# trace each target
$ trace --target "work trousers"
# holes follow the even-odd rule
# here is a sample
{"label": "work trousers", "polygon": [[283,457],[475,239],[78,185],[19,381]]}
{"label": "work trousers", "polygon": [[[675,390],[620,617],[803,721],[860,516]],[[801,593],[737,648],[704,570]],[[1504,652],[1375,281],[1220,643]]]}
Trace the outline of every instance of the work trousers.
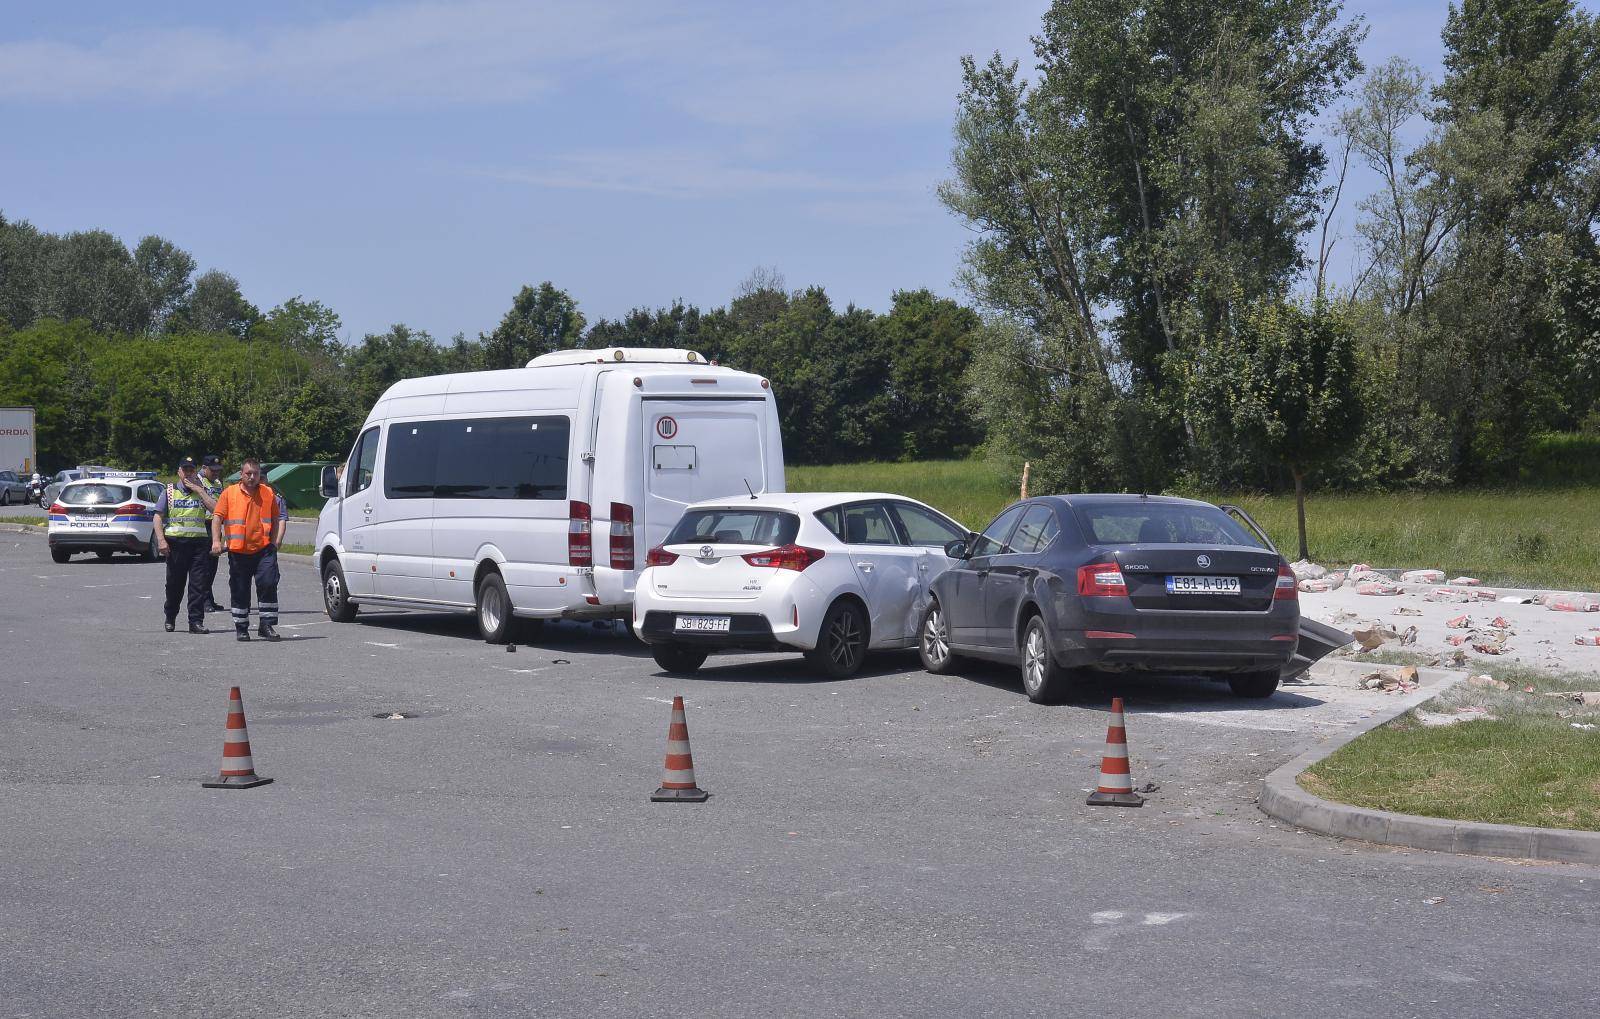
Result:
{"label": "work trousers", "polygon": [[212,558],[209,554],[210,540],[202,537],[168,537],[164,613],[166,621],[175,621],[183,591],[187,588],[187,613],[189,624],[203,623],[205,608],[205,593],[203,589],[204,563]]}
{"label": "work trousers", "polygon": [[230,571],[229,577],[231,613],[236,632],[247,632],[249,624],[251,585],[253,580],[258,603],[258,620],[264,624],[276,624],[278,615],[277,590],[280,577],[276,549],[272,545],[252,553],[228,552]]}
{"label": "work trousers", "polygon": [[221,556],[210,555],[208,550],[206,555],[202,573],[201,586],[203,597],[207,605],[215,603],[214,590],[214,582]]}

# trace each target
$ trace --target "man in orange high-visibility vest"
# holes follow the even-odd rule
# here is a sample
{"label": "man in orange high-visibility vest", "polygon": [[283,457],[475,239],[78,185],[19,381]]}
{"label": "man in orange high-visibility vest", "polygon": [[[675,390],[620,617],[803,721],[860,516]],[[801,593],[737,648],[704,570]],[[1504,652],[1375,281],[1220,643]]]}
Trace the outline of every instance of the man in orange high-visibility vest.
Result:
{"label": "man in orange high-visibility vest", "polygon": [[249,641],[250,585],[254,580],[259,612],[258,635],[271,642],[280,639],[275,630],[278,615],[277,588],[280,577],[276,551],[286,525],[277,493],[263,481],[259,459],[249,457],[242,462],[239,482],[225,489],[217,501],[212,520],[212,553],[220,555],[225,548],[229,558],[231,609],[237,641]]}

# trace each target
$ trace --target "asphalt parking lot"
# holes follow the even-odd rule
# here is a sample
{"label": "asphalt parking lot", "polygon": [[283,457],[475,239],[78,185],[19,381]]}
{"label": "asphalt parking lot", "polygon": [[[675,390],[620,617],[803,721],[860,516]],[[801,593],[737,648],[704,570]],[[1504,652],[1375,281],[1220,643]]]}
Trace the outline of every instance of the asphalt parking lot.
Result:
{"label": "asphalt parking lot", "polygon": [[[480,643],[468,617],[378,612],[341,626],[323,616],[311,565],[285,562],[281,644],[236,644],[222,615],[208,638],[161,631],[161,566],[126,561],[51,563],[42,535],[0,534],[0,1016],[163,1015],[1057,1015],[1089,1012],[1278,1015],[1314,1010],[1426,1015],[1588,1011],[1600,986],[1590,959],[1600,923],[1600,870],[1453,857],[1343,843],[1278,827],[1253,806],[1261,776],[1370,708],[1313,686],[1284,690],[1263,705],[1234,700],[1223,686],[1169,678],[1125,682],[1134,783],[1159,785],[1142,810],[1087,808],[1106,732],[1104,695],[1049,709],[1026,702],[1011,670],[978,666],[945,678],[922,674],[912,654],[882,656],[851,681],[816,681],[798,658],[751,655],[715,659],[693,680],[662,676],[642,646],[615,631],[563,625],[514,653]],[[276,783],[246,792],[200,789],[219,769],[226,690],[242,685],[257,769]],[[661,777],[669,701],[684,695],[704,806],[648,803]]]}

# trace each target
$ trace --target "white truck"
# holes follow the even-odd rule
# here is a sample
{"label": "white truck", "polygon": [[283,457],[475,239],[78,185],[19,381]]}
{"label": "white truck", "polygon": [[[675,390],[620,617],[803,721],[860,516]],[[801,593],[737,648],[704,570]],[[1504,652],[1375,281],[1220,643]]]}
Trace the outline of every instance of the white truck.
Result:
{"label": "white truck", "polygon": [[557,352],[534,358],[524,368],[416,378],[397,383],[380,397],[355,442],[341,478],[332,466],[324,468],[316,550],[328,616],[348,623],[361,605],[474,612],[485,640],[501,644],[510,638],[513,618],[628,618],[647,551],[662,541],[688,505],[705,499],[782,492],[785,482],[779,423],[770,383],[760,376],[712,364],[696,352],[679,349],[608,348]]}
{"label": "white truck", "polygon": [[13,469],[25,479],[38,470],[36,439],[35,409],[31,407],[0,408],[0,469]]}

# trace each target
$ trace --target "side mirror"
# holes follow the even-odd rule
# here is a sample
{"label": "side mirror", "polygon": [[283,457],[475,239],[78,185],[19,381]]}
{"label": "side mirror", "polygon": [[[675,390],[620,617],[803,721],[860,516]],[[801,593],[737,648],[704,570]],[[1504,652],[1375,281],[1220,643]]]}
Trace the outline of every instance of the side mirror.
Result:
{"label": "side mirror", "polygon": [[339,485],[338,468],[334,465],[327,465],[322,468],[321,472],[319,494],[325,498],[334,498],[339,496]]}
{"label": "side mirror", "polygon": [[947,558],[959,560],[967,558],[968,544],[967,539],[956,539],[948,543],[943,547]]}

